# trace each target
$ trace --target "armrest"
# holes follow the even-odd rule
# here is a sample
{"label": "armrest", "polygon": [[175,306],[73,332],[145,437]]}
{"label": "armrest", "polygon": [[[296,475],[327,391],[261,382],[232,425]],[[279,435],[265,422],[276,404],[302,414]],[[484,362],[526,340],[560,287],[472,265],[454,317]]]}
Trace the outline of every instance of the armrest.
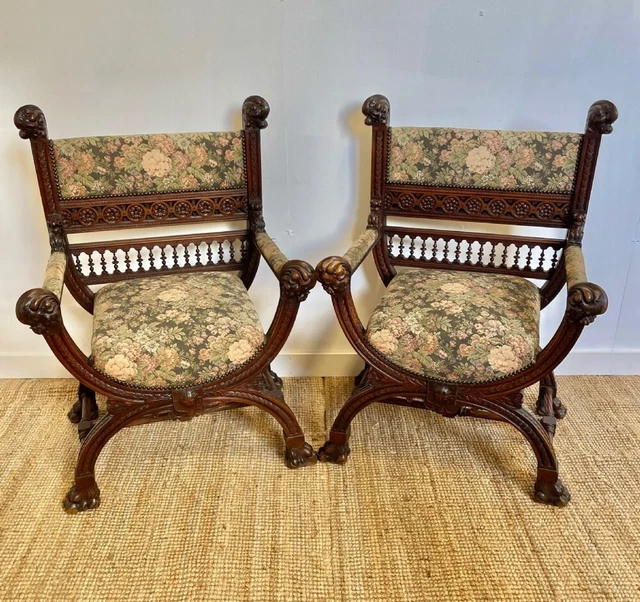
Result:
{"label": "armrest", "polygon": [[336,295],[345,291],[349,282],[351,276],[361,264],[377,242],[380,234],[378,229],[367,229],[364,233],[360,235],[348,250],[342,257],[335,256],[327,257],[318,264],[316,268],[316,276],[326,291],[332,295]]}
{"label": "armrest", "polygon": [[597,316],[605,313],[608,306],[608,299],[604,290],[599,286],[587,281],[585,262],[581,247],[574,245],[570,245],[565,249],[564,258],[568,293],[566,314],[568,319],[573,322],[578,322],[583,325],[587,325],[593,322]]}
{"label": "armrest", "polygon": [[258,249],[273,272],[279,279],[283,267],[288,262],[287,258],[274,241],[266,232],[258,232],[255,236],[255,242]]}
{"label": "armrest", "polygon": [[42,288],[31,289],[23,294],[19,299],[16,305],[16,315],[19,321],[30,326],[32,330],[38,334],[44,334],[58,330],[62,325],[62,318],[60,310],[60,301],[62,293],[67,262],[66,253],[57,251],[50,254],[46,269]]}

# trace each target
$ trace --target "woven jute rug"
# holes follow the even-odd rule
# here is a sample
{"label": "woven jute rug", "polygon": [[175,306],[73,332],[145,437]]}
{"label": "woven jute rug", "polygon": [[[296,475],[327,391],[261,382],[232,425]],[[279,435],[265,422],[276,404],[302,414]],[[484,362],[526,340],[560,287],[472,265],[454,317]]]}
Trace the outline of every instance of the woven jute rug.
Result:
{"label": "woven jute rug", "polygon": [[[62,512],[61,501],[71,483],[78,445],[76,432],[65,416],[76,391],[71,380],[0,381],[0,600],[129,601],[375,601],[416,600],[559,601],[640,600],[640,377],[560,377],[560,393],[570,412],[559,425],[556,440],[563,478],[574,499],[564,510],[533,503],[534,460],[522,436],[506,425],[466,418],[446,419],[426,411],[388,406],[369,407],[355,419],[352,435],[352,455],[345,466],[323,465],[292,471],[284,466],[282,436],[274,420],[253,407],[200,417],[186,423],[167,422],[130,428],[117,435],[106,447],[96,467],[103,500],[100,509],[71,517]],[[322,444],[331,421],[352,388],[352,379],[285,379],[286,395],[314,447]],[[526,404],[532,408],[535,392],[527,391]]]}

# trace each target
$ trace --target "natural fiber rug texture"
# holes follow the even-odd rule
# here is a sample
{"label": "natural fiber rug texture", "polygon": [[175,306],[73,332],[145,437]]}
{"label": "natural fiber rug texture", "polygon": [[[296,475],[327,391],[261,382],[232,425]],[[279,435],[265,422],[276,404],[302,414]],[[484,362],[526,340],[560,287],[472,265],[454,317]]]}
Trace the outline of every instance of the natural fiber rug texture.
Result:
{"label": "natural fiber rug texture", "polygon": [[[640,600],[640,377],[560,377],[560,393],[570,412],[559,425],[556,441],[563,479],[572,492],[573,500],[564,510],[533,503],[534,460],[526,441],[510,426],[468,418],[446,419],[425,411],[389,406],[369,407],[354,420],[351,456],[346,466],[323,465],[291,471],[284,466],[282,436],[274,420],[253,407],[205,416],[184,423],[165,422],[126,429],[106,446],[96,467],[103,505],[94,511],[70,517],[62,512],[61,501],[71,483],[78,444],[75,430],[65,417],[76,391],[72,380],[0,381],[0,600],[54,601],[327,601],[464,600],[510,601],[517,600],[561,601]],[[320,446],[339,407],[351,392],[352,378],[306,379],[285,379],[285,393],[314,447]],[[525,402],[532,407],[535,393],[529,390]]]}

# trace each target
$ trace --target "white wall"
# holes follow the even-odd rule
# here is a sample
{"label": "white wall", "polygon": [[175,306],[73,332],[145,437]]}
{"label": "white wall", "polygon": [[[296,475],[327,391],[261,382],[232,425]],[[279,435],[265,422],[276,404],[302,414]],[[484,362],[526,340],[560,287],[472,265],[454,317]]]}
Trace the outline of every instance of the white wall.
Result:
{"label": "white wall", "polygon": [[[385,93],[392,102],[392,124],[582,131],[588,105],[599,97],[615,101],[621,113],[613,134],[604,138],[584,244],[589,276],[609,292],[610,310],[587,329],[563,370],[575,373],[640,372],[640,324],[637,300],[640,296],[640,148],[639,143],[640,0],[393,0],[177,0],[5,1],[0,6],[0,199],[3,211],[1,233],[4,250],[0,278],[0,377],[64,375],[43,341],[14,319],[14,303],[23,290],[40,285],[49,248],[28,144],[19,139],[11,118],[21,104],[36,103],[46,111],[51,137],[168,131],[216,130],[239,127],[239,105],[248,94],[262,94],[272,106],[269,128],[263,133],[265,211],[269,230],[290,257],[315,263],[328,254],[342,253],[365,224],[368,203],[370,130],[364,126],[359,106],[370,93]],[[285,374],[344,374],[358,366],[335,320],[329,298],[318,286],[306,302],[277,367]],[[355,278],[355,294],[365,322],[381,290],[370,258]],[[277,301],[277,284],[264,264],[251,293],[267,326]],[[67,295],[63,309],[71,330],[87,349],[90,321]],[[543,333],[550,337],[563,312],[561,300],[544,313]]]}

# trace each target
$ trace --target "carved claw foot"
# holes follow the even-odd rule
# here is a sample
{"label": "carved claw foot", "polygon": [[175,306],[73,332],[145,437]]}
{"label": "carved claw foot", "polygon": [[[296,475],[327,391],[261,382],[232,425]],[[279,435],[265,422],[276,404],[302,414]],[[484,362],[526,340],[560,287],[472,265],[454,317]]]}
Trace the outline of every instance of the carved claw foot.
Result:
{"label": "carved claw foot", "polygon": [[566,506],[571,498],[571,496],[567,488],[559,480],[554,483],[546,481],[536,481],[535,488],[534,498],[536,502],[553,505],[560,507]]}
{"label": "carved claw foot", "polygon": [[[558,397],[554,397],[552,401],[552,408],[553,414],[556,419],[561,419],[565,417],[567,412],[566,406],[563,403]],[[536,413],[540,416],[546,416],[547,414],[546,407],[543,401],[539,400],[536,409]]]}
{"label": "carved claw foot", "polygon": [[553,405],[554,415],[556,419],[561,419],[565,417],[567,411],[566,407],[559,398],[555,397],[553,401]]}
{"label": "carved claw foot", "polygon": [[350,446],[346,443],[340,444],[329,441],[327,441],[320,449],[318,453],[318,457],[321,462],[330,462],[340,464],[344,464],[347,460],[350,453]]}
{"label": "carved claw foot", "polygon": [[63,508],[67,514],[76,514],[80,512],[97,508],[100,503],[100,492],[98,487],[96,484],[79,490],[75,485],[71,488],[63,502]]}
{"label": "carved claw foot", "polygon": [[303,446],[296,448],[287,448],[285,454],[285,460],[288,467],[293,469],[305,466],[310,466],[316,464],[318,458],[315,451],[313,449],[308,443],[304,443]]}

